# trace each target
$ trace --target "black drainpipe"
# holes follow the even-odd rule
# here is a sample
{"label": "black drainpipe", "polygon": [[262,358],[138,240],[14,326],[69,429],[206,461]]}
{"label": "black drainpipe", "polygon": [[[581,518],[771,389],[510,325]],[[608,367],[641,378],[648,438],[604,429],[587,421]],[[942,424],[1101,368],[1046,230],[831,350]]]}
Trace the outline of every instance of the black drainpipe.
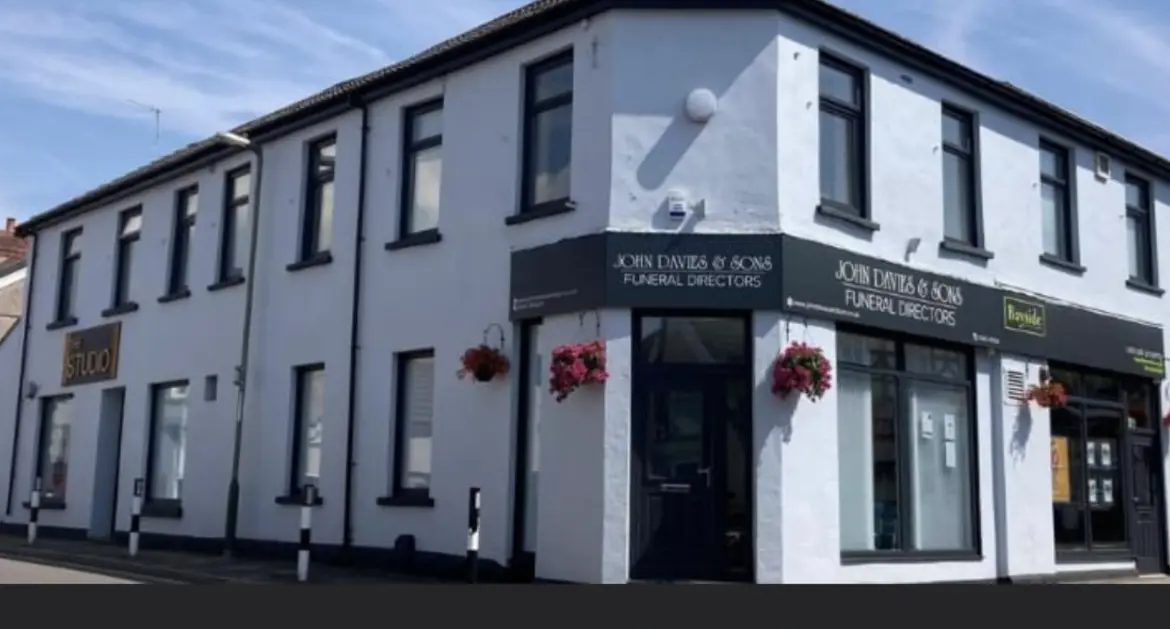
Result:
{"label": "black drainpipe", "polygon": [[353,546],[352,513],[354,474],[355,426],[356,422],[359,338],[359,327],[362,284],[362,267],[364,236],[364,218],[366,203],[366,192],[368,141],[368,104],[355,97],[351,101],[361,109],[361,142],[360,147],[356,237],[354,246],[353,293],[351,308],[351,336],[350,340],[346,454],[343,514],[343,552],[348,552]]}
{"label": "black drainpipe", "polygon": [[25,377],[28,351],[29,331],[32,319],[33,292],[35,285],[35,266],[40,246],[38,239],[34,237],[33,242],[31,259],[27,268],[26,290],[24,296],[24,300],[27,305],[25,309],[22,334],[22,347],[18,373],[16,404],[14,419],[12,447],[9,469],[9,476],[6,497],[5,515],[11,515],[19,449],[20,432],[24,402]]}

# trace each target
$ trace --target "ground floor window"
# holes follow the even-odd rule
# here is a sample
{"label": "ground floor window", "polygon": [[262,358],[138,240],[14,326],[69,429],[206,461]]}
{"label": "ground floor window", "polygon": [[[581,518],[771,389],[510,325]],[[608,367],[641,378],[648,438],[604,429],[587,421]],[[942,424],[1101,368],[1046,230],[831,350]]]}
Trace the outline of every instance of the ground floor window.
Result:
{"label": "ground floor window", "polygon": [[40,432],[38,441],[37,474],[41,481],[42,503],[63,503],[66,495],[71,425],[71,396],[56,397],[42,399]]}
{"label": "ground floor window", "polygon": [[186,456],[188,407],[188,384],[184,381],[152,386],[152,404],[150,430],[150,445],[148,475],[148,498],[153,501],[166,500],[181,501]]}
{"label": "ground floor window", "polygon": [[844,555],[921,552],[974,552],[977,548],[976,503],[973,490],[976,467],[975,426],[971,411],[971,357],[965,350],[842,330],[837,336],[838,376],[837,380],[840,531],[841,550]]}

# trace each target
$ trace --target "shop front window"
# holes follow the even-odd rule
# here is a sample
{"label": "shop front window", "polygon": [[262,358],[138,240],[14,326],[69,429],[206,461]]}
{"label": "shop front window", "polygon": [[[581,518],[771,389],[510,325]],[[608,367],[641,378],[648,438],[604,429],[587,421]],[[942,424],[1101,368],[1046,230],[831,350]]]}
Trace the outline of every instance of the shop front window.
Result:
{"label": "shop front window", "polygon": [[1064,551],[1124,551],[1129,541],[1125,492],[1128,444],[1127,431],[1152,429],[1150,383],[1106,374],[1056,367],[1052,371],[1052,377],[1063,384],[1069,392],[1067,405],[1050,410],[1052,441],[1052,495],[1055,543],[1058,549]]}
{"label": "shop front window", "polygon": [[973,489],[975,469],[974,423],[970,411],[970,359],[967,353],[954,349],[841,332],[837,335],[840,538],[842,555],[973,552],[977,549]]}

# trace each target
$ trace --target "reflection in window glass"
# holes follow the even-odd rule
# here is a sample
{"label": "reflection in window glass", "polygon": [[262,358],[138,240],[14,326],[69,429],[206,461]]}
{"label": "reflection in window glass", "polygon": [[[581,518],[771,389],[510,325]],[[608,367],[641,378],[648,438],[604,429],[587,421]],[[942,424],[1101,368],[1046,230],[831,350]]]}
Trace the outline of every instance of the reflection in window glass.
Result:
{"label": "reflection in window glass", "polygon": [[299,439],[300,450],[297,454],[297,475],[295,479],[294,491],[302,488],[307,484],[319,485],[321,466],[323,431],[325,371],[323,367],[299,368],[297,376],[297,410],[296,425],[300,432]]}
{"label": "reflection in window glass", "polygon": [[700,364],[738,364],[745,361],[746,321],[738,318],[696,317],[642,317],[641,322],[640,354],[643,361],[650,363]]}
{"label": "reflection in window glass", "polygon": [[404,365],[404,395],[405,423],[403,432],[404,444],[400,466],[402,488],[427,491],[431,485],[432,463],[432,434],[434,414],[434,358],[430,356],[419,356],[407,360]]}
{"label": "reflection in window glass", "polygon": [[39,462],[38,471],[41,479],[43,500],[64,501],[66,496],[71,426],[71,397],[45,398],[42,404]]}
{"label": "reflection in window glass", "polygon": [[188,417],[188,387],[185,383],[154,388],[152,416],[149,488],[148,498],[156,500],[181,500],[185,465]]}
{"label": "reflection in window glass", "polygon": [[973,487],[976,462],[972,456],[974,428],[969,412],[970,390],[967,355],[953,350],[847,333],[837,333],[838,370],[836,383],[838,404],[839,526],[841,552],[971,551],[976,547]]}

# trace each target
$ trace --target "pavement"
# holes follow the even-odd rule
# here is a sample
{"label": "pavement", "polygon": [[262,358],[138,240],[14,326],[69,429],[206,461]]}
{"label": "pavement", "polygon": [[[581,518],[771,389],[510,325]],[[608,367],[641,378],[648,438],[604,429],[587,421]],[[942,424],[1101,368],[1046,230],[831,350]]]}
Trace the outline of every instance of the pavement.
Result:
{"label": "pavement", "polygon": [[[269,561],[184,552],[143,550],[131,559],[125,547],[99,542],[47,539],[40,538],[30,547],[22,536],[0,535],[0,561],[5,560],[103,576],[126,583],[187,584],[238,584],[297,583],[295,557],[290,557],[288,561]],[[440,581],[411,575],[401,575],[382,570],[354,568],[311,564],[309,584],[351,584],[436,583]],[[15,573],[28,574],[32,568],[14,568]],[[4,583],[4,567],[0,565],[0,583]]]}
{"label": "pavement", "polygon": [[23,562],[6,559],[0,559],[0,585],[28,584],[43,585],[85,584],[90,585],[107,584],[111,585],[134,584],[139,582],[89,572],[53,567],[35,563]]}

